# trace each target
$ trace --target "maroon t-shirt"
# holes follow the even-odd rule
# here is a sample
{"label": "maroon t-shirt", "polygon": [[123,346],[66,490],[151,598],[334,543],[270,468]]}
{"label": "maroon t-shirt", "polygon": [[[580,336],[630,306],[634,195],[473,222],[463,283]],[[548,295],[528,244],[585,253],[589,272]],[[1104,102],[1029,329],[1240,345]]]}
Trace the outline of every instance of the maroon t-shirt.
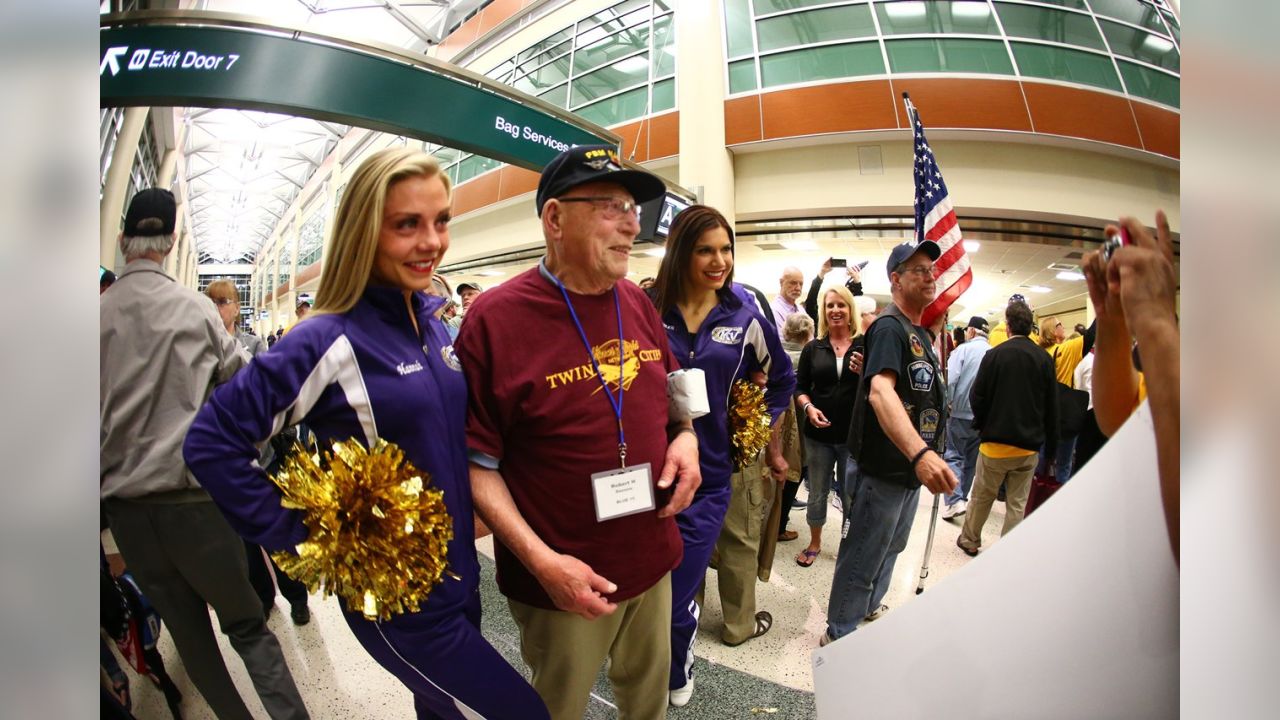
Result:
{"label": "maroon t-shirt", "polygon": [[[469,408],[467,435],[469,451],[495,458],[516,505],[534,532],[555,550],[578,558],[619,588],[609,599],[618,602],[641,594],[679,564],[683,547],[674,518],[658,519],[656,509],[601,522],[596,520],[591,474],[619,468],[617,420],[560,290],[536,267],[479,296],[468,311],[454,346],[468,382]],[[664,505],[670,494],[656,492],[667,446],[666,374],[679,366],[670,355],[666,333],[651,302],[637,286],[624,279],[616,287],[622,312],[624,347],[621,377],[618,366],[618,325],[613,292],[593,296],[568,293],[612,393],[623,390],[623,419],[628,465],[650,462],[657,508]],[[498,587],[508,597],[537,608],[556,609],[538,581],[500,541],[495,543]]]}

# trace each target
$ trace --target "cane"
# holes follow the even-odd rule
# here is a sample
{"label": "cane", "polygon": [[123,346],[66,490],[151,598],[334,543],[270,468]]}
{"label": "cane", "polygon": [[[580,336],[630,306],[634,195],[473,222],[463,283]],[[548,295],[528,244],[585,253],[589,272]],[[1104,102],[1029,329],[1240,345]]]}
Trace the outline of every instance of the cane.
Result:
{"label": "cane", "polygon": [[934,539],[940,503],[941,494],[935,494],[933,504],[929,532],[926,547],[919,578],[919,583],[915,592],[917,595],[923,593],[924,589],[925,581],[929,573],[928,565]]}

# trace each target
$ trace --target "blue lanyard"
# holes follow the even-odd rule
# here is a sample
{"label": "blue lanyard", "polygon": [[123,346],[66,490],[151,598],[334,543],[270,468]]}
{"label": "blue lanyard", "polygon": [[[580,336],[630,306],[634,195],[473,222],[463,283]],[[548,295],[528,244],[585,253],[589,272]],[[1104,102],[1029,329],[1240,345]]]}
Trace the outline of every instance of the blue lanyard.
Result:
{"label": "blue lanyard", "polygon": [[619,455],[622,469],[626,467],[626,446],[622,419],[624,384],[623,369],[625,358],[625,348],[619,298],[616,286],[612,288],[618,324],[619,379],[617,399],[610,390],[600,371],[599,365],[565,287],[555,276],[551,275],[562,294],[579,335],[585,347],[596,375],[617,419],[619,440]]}

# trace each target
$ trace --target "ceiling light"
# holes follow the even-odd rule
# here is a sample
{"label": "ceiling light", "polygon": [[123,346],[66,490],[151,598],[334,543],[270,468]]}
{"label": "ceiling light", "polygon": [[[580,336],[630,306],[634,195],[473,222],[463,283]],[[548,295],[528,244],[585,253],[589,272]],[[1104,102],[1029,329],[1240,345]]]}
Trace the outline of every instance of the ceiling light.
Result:
{"label": "ceiling light", "polygon": [[483,270],[481,271],[477,271],[475,275],[486,277],[500,277],[506,274],[502,271],[496,270]]}
{"label": "ceiling light", "polygon": [[1052,290],[1048,287],[1037,285],[1031,286],[1020,286],[1032,292],[1039,293],[1048,293]]}
{"label": "ceiling light", "polygon": [[1173,43],[1165,38],[1153,35],[1147,35],[1141,45],[1146,49],[1157,54],[1164,54],[1174,49]]}
{"label": "ceiling light", "polygon": [[980,242],[972,240],[965,240],[963,243],[965,252],[970,254],[978,252],[981,246]]}
{"label": "ceiling light", "polygon": [[984,18],[989,16],[990,12],[990,8],[986,2],[956,2],[951,5],[951,10],[953,17],[962,18]]}
{"label": "ceiling light", "polygon": [[1086,279],[1082,273],[1073,271],[1061,271],[1056,274],[1056,279],[1067,281],[1078,281]]}
{"label": "ceiling light", "polygon": [[653,257],[660,258],[664,257],[666,252],[665,247],[655,247],[642,251],[642,254]]}
{"label": "ceiling light", "polygon": [[883,6],[889,16],[895,18],[910,18],[923,17],[926,13],[925,3],[918,1],[910,1],[908,2],[895,2],[887,3]]}

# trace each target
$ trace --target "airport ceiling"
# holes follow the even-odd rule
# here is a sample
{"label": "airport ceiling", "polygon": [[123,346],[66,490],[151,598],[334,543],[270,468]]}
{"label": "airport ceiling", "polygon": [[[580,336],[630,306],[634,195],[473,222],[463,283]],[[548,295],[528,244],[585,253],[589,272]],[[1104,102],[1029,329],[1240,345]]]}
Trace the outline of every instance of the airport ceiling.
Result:
{"label": "airport ceiling", "polygon": [[[264,112],[228,109],[178,108],[176,120],[185,126],[180,153],[185,157],[192,232],[200,263],[252,263],[293,201],[350,126]],[[101,13],[144,9],[195,10],[237,14],[345,39],[371,41],[423,54],[483,4],[484,0],[136,0],[110,0],[100,5]]]}

